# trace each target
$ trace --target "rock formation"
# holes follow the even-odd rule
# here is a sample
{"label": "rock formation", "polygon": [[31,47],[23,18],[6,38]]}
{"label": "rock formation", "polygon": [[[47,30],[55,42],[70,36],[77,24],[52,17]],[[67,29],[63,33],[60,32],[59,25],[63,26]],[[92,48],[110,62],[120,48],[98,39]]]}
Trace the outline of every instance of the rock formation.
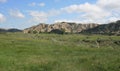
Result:
{"label": "rock formation", "polygon": [[82,33],[97,34],[104,34],[108,33],[113,34],[120,34],[120,21],[118,20],[119,21],[109,23],[107,24],[100,24],[102,25],[93,23],[85,24],[79,24],[81,23],[77,24],[79,23],[64,22],[60,22],[53,24],[43,24],[43,23],[32,27],[28,28],[23,31],[25,33],[45,33],[43,32],[52,33],[50,32],[54,33],[52,32],[58,33],[56,32],[61,33],[63,33],[63,31],[66,33]]}
{"label": "rock formation", "polygon": [[50,24],[40,24],[36,26],[31,27],[24,30],[24,33],[37,33],[48,32],[52,32],[50,31],[54,32],[51,30],[57,30],[55,29],[59,30],[63,30],[67,33],[78,33],[84,30],[88,29],[93,28],[99,25],[100,24],[89,23],[91,24],[81,24],[66,22],[58,22],[60,23]]}
{"label": "rock formation", "polygon": [[83,30],[82,33],[86,33],[95,34],[120,34],[120,21],[115,21],[117,22],[112,22],[107,24],[103,24],[95,27],[94,28],[90,28],[86,30]]}

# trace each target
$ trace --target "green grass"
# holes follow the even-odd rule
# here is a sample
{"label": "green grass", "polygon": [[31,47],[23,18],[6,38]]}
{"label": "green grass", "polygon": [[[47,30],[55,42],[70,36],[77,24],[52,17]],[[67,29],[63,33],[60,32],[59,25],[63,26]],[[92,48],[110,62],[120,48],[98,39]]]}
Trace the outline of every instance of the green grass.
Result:
{"label": "green grass", "polygon": [[[71,34],[62,35],[52,34],[32,34],[14,33],[7,33],[5,34],[0,34],[0,71],[120,71],[120,36],[109,36],[99,35],[95,35],[87,36],[89,35]],[[98,46],[98,44],[95,42],[99,39],[101,41]]]}

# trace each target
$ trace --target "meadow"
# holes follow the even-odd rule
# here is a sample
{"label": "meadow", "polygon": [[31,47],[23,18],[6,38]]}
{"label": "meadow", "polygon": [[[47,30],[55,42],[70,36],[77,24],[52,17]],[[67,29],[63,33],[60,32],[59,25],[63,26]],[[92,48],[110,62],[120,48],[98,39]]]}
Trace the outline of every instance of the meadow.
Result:
{"label": "meadow", "polygon": [[100,35],[91,35],[73,34],[65,34],[61,35],[55,34],[32,34],[14,33],[0,33],[0,71],[120,71],[120,36],[116,36]]}

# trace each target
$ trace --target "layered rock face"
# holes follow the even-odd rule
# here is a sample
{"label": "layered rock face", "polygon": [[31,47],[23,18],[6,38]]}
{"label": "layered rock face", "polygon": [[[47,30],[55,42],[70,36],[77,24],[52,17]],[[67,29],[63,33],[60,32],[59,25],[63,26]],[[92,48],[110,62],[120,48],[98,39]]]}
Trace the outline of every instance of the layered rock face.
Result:
{"label": "layered rock face", "polygon": [[46,32],[51,32],[53,30],[57,30],[55,29],[59,30],[63,30],[67,33],[78,33],[84,30],[85,30],[96,27],[100,24],[89,23],[91,24],[81,24],[66,22],[58,22],[60,23],[50,24],[40,24],[36,26],[31,27],[24,30],[24,33],[35,33],[33,32],[37,33]]}

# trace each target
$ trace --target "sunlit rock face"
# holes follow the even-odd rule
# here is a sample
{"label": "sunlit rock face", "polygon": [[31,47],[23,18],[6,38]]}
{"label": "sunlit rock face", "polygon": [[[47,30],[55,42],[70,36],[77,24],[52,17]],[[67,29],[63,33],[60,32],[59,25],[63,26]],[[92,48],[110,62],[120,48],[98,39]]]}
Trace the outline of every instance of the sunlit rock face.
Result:
{"label": "sunlit rock face", "polygon": [[65,29],[64,30],[65,32],[70,33],[78,33],[84,30],[86,30],[92,28],[93,28],[99,25],[99,24],[90,23],[88,24],[82,24],[67,22],[57,22],[59,23],[51,24],[44,24],[42,23],[38,25],[28,28],[24,30],[24,33],[34,33],[32,32],[36,31],[36,33],[47,32],[51,32],[51,31],[56,29],[61,30]]}

